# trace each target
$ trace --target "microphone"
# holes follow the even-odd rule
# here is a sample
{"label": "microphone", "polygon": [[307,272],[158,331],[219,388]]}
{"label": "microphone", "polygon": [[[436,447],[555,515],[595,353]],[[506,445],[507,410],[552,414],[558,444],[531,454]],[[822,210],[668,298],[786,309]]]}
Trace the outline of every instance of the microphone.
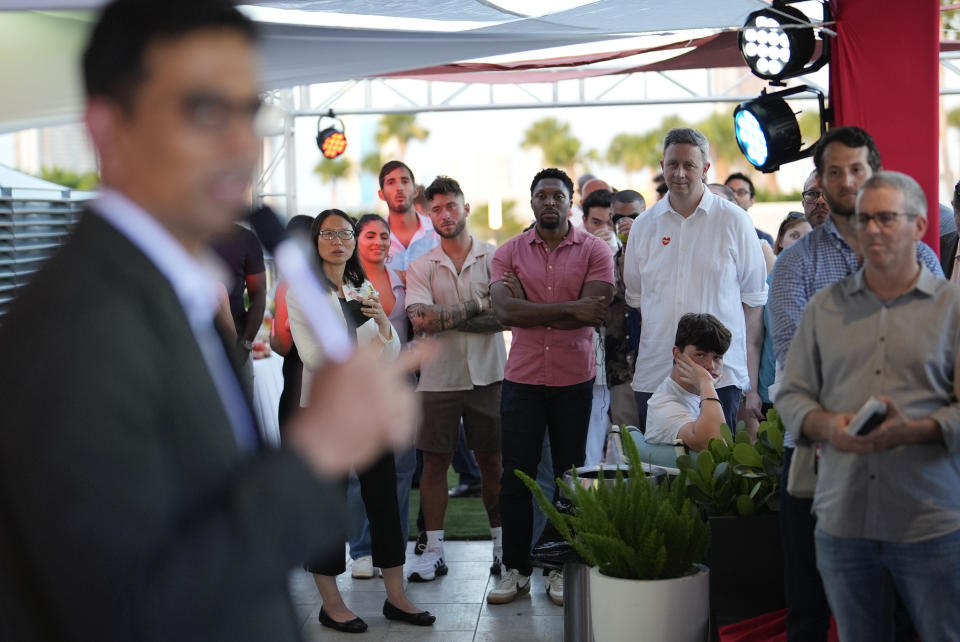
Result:
{"label": "microphone", "polygon": [[289,292],[293,292],[305,315],[315,337],[321,345],[326,357],[340,363],[348,360],[354,350],[353,343],[345,325],[330,303],[329,299],[311,267],[305,249],[295,239],[287,238],[285,228],[276,214],[269,206],[263,205],[250,213],[249,222],[263,245],[273,255],[280,274],[289,284]]}

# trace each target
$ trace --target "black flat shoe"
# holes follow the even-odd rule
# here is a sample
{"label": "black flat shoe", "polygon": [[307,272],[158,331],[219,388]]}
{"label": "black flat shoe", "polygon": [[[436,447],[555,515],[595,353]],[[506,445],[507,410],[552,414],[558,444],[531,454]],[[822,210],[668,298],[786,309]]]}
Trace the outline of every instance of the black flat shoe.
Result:
{"label": "black flat shoe", "polygon": [[385,600],[383,608],[383,615],[390,620],[400,621],[419,626],[431,626],[437,618],[428,611],[423,611],[416,613],[408,613],[396,607],[387,600]]}
{"label": "black flat shoe", "polygon": [[324,626],[345,633],[362,633],[366,631],[368,627],[367,623],[358,617],[346,622],[339,622],[331,618],[321,607],[319,614],[319,622]]}

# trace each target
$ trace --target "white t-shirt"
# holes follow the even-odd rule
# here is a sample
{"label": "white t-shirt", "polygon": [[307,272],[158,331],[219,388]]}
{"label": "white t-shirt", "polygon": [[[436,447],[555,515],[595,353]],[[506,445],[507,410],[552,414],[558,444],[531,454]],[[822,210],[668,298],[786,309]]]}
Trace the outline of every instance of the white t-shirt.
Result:
{"label": "white t-shirt", "polygon": [[704,194],[696,210],[685,219],[671,208],[668,195],[637,218],[631,229],[626,247],[624,270],[625,296],[627,304],[640,309],[642,319],[633,389],[645,392],[653,391],[672,370],[671,352],[679,320],[684,313],[711,313],[732,332],[732,342],[725,356],[723,374],[716,387],[735,385],[745,390],[749,388],[746,358],[746,330],[742,304],[752,307],[764,306],[767,298],[766,270],[763,256],[752,221],[742,209],[704,188]]}
{"label": "white t-shirt", "polygon": [[698,418],[700,413],[700,396],[689,392],[669,376],[659,386],[647,403],[647,417],[645,433],[645,439],[647,443],[673,445],[682,427]]}

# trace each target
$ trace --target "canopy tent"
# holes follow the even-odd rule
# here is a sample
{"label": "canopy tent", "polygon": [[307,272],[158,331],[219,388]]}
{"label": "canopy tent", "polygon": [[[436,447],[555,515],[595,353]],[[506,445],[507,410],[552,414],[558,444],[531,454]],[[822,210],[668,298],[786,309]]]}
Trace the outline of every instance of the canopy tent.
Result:
{"label": "canopy tent", "polygon": [[[382,2],[378,0],[304,0],[283,2],[264,0],[247,9],[260,24],[263,38],[263,89],[379,76],[507,54],[520,54],[548,48],[615,40],[643,34],[674,32],[693,29],[723,29],[742,25],[747,13],[767,4],[759,0],[686,0],[599,0],[543,17],[523,17],[511,9],[497,8],[511,3],[482,0],[413,0],[402,2]],[[104,3],[100,0],[16,0],[2,4],[6,12],[0,12],[0,55],[6,63],[0,68],[0,84],[5,90],[5,100],[0,103],[0,132],[77,120],[82,104],[77,61],[93,17],[91,10]],[[353,23],[371,23],[374,15],[385,27],[376,29],[326,25],[353,16]],[[677,32],[676,42],[685,43],[689,38]],[[552,4],[561,7],[576,3],[558,0]],[[472,82],[489,82],[477,74]],[[567,73],[577,73],[576,64]]]}

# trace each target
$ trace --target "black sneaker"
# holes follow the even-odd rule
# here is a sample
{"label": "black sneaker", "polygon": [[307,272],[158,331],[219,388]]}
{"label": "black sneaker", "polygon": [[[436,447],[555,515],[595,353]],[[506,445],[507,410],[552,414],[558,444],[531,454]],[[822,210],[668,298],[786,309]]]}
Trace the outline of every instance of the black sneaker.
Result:
{"label": "black sneaker", "polygon": [[427,546],[427,534],[425,531],[421,531],[419,534],[415,544],[414,553],[416,555],[422,555],[425,550]]}

